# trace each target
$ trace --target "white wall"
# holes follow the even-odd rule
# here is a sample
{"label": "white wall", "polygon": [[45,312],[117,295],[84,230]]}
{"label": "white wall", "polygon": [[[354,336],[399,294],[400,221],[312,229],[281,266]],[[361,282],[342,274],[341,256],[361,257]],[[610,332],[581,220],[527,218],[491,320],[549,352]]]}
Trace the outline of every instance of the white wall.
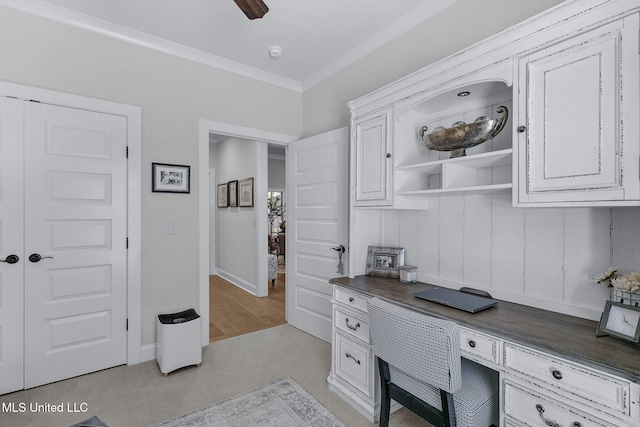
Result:
{"label": "white wall", "polygon": [[618,266],[621,272],[637,271],[640,267],[640,228],[636,225],[640,217],[640,208],[512,208],[510,193],[490,196],[455,196],[430,199],[430,209],[422,211],[390,210],[357,210],[356,217],[358,239],[355,275],[364,274],[367,245],[405,247],[405,263],[418,266],[419,281],[455,288],[467,286],[488,290],[494,297],[597,320],[609,295],[607,289],[590,281],[595,274],[605,271],[610,265]]}
{"label": "white wall", "polygon": [[268,162],[268,187],[270,191],[283,191],[286,187],[286,171],[285,167],[286,163],[284,159],[269,157]]}
{"label": "white wall", "polygon": [[[217,209],[216,249],[218,274],[249,291],[255,294],[256,290],[256,270],[255,266],[256,252],[256,207],[228,207]],[[248,140],[230,137],[217,144],[217,154],[216,165],[218,184],[252,177],[256,180],[256,142]],[[254,187],[254,202],[258,195]]]}
{"label": "white wall", "polygon": [[[301,131],[301,95],[297,93],[96,34],[39,18],[0,6],[0,57],[4,58],[0,71],[0,80],[139,106],[142,110],[142,255],[141,264],[142,286],[142,345],[152,345],[155,341],[155,318],[158,313],[199,306],[199,267],[198,242],[201,237],[198,228],[198,132],[199,120],[203,119],[291,135],[299,135]],[[187,195],[151,193],[151,162],[159,162],[191,165],[191,193]],[[179,235],[163,236],[162,223],[169,220],[178,222]]]}

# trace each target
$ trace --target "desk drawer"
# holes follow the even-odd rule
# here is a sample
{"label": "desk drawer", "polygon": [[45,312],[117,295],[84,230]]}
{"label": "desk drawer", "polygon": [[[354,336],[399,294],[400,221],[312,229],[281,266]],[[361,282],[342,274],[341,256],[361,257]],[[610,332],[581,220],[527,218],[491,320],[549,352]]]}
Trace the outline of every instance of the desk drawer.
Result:
{"label": "desk drawer", "polygon": [[499,357],[500,353],[499,348],[499,341],[492,337],[461,327],[459,329],[461,350],[463,354],[467,354],[499,365]]}
{"label": "desk drawer", "polygon": [[368,311],[367,306],[367,301],[371,298],[364,295],[346,289],[339,286],[334,286],[334,300],[338,302],[359,310],[365,313],[369,312]]}
{"label": "desk drawer", "polygon": [[343,331],[347,334],[355,337],[367,343],[370,343],[369,326],[369,322],[361,318],[348,313],[336,307],[334,311],[334,315],[335,327]]}
{"label": "desk drawer", "polygon": [[[507,419],[512,418],[527,426],[542,426],[546,425],[555,426],[596,427],[618,427],[618,426],[571,406],[563,403],[529,388],[505,380],[504,387],[504,412]],[[513,423],[505,423],[509,425],[516,425]]]}
{"label": "desk drawer", "polygon": [[504,366],[532,378],[537,379],[554,388],[561,389],[564,396],[591,406],[604,406],[627,415],[629,406],[629,382],[570,362],[557,359],[549,355],[509,343],[505,343],[504,356]]}
{"label": "desk drawer", "polygon": [[334,356],[336,365],[335,370],[336,374],[351,384],[358,390],[368,397],[371,397],[371,358],[371,349],[355,342],[339,333],[335,333],[334,338]]}

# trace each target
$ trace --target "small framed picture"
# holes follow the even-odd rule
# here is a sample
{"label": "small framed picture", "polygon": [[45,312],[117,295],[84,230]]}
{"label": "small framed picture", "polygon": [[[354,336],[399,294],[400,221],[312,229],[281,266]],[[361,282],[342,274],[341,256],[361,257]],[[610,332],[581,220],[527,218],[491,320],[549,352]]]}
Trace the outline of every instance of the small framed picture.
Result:
{"label": "small framed picture", "polygon": [[604,310],[599,323],[596,335],[599,336],[608,335],[638,344],[640,340],[640,307],[637,307],[616,302],[606,301]]}
{"label": "small framed picture", "polygon": [[152,163],[152,192],[186,193],[190,193],[190,166],[177,165],[156,163]]}
{"label": "small framed picture", "polygon": [[228,199],[229,201],[228,206],[233,207],[237,207],[238,205],[238,182],[239,181],[236,180],[228,182]]}
{"label": "small framed picture", "polygon": [[394,278],[399,278],[399,267],[404,265],[404,248],[369,246],[368,249],[367,261],[365,274],[372,276]]}
{"label": "small framed picture", "polygon": [[226,207],[229,205],[228,190],[228,185],[229,184],[226,183],[222,184],[218,184],[217,187],[217,207],[220,208]]}
{"label": "small framed picture", "polygon": [[253,207],[254,205],[253,196],[254,198],[253,183],[254,182],[253,177],[238,181],[238,187],[239,207]]}

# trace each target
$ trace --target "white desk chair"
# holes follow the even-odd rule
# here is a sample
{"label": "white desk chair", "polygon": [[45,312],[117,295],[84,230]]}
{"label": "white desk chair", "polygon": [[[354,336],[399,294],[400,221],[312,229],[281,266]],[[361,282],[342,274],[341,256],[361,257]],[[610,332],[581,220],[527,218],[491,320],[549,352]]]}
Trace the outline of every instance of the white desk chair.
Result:
{"label": "white desk chair", "polygon": [[380,427],[388,427],[391,398],[435,426],[486,427],[499,422],[499,381],[497,372],[461,357],[457,323],[432,317],[388,303],[374,297],[367,303],[371,321],[370,328],[374,353],[378,358],[381,383],[381,394]]}

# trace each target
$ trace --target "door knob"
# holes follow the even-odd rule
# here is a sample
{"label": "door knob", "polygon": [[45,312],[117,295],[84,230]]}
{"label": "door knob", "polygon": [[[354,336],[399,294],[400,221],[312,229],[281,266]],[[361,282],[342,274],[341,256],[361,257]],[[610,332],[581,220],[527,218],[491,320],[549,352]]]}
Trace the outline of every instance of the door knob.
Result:
{"label": "door knob", "polygon": [[18,262],[20,257],[14,254],[10,254],[12,255],[8,255],[4,260],[0,260],[0,262],[4,262],[10,264],[14,264]]}
{"label": "door knob", "polygon": [[340,253],[344,253],[346,251],[345,247],[342,244],[337,247],[332,247],[331,249]]}
{"label": "door knob", "polygon": [[53,259],[53,257],[51,256],[41,256],[40,254],[34,253],[29,256],[29,260],[34,263],[36,263],[43,259],[50,258],[48,259]]}

